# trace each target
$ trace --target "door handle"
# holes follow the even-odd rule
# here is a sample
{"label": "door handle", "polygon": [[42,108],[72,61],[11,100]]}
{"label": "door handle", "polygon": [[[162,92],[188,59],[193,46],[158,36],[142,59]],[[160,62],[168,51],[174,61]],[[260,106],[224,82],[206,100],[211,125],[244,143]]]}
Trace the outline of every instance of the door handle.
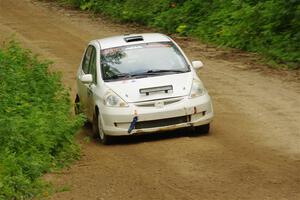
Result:
{"label": "door handle", "polygon": [[91,86],[88,86],[88,92],[87,90],[88,96],[90,96],[92,95],[92,90]]}

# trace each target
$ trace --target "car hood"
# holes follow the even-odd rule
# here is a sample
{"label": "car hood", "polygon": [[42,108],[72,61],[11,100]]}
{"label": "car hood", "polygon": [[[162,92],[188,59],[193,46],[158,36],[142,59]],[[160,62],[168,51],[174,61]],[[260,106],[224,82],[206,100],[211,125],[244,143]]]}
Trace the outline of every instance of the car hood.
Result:
{"label": "car hood", "polygon": [[[118,95],[124,100],[129,103],[147,101],[159,99],[171,98],[176,97],[189,95],[192,82],[193,78],[193,74],[190,72],[185,73],[175,74],[156,76],[152,77],[140,78],[128,80],[123,80],[111,82],[106,82],[107,87],[108,87]],[[164,88],[172,88],[172,90],[165,91]],[[152,92],[153,88],[158,91]],[[150,91],[149,93],[146,91]]]}

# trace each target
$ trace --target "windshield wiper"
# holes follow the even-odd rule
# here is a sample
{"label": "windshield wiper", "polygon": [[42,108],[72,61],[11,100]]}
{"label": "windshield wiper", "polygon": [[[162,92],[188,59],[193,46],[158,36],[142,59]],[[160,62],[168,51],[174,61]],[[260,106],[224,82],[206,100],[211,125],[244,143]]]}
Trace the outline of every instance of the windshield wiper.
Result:
{"label": "windshield wiper", "polygon": [[122,73],[118,73],[120,74],[115,74],[111,76],[106,79],[107,81],[111,80],[124,79],[129,79],[134,77],[135,78],[140,78],[147,77],[147,74],[141,73],[143,74],[138,74]]}
{"label": "windshield wiper", "polygon": [[161,74],[162,73],[184,73],[188,71],[178,70],[148,70],[148,71],[140,73],[130,75],[133,76],[143,76],[152,75],[156,75],[156,76]]}
{"label": "windshield wiper", "polygon": [[145,73],[166,73],[170,72],[173,73],[171,72],[178,73],[183,73],[188,71],[179,70],[175,70],[169,69],[170,70],[164,69],[160,69],[162,70],[150,70]]}
{"label": "windshield wiper", "polygon": [[132,76],[128,73],[118,73],[120,74],[115,74],[107,78],[109,79],[113,79],[126,78],[130,77]]}
{"label": "windshield wiper", "polygon": [[125,78],[141,78],[149,76],[154,75],[156,76],[161,74],[162,73],[184,73],[189,71],[177,70],[148,70],[148,71],[140,73],[133,74],[127,73],[123,73],[115,74],[107,78],[107,80],[113,80]]}

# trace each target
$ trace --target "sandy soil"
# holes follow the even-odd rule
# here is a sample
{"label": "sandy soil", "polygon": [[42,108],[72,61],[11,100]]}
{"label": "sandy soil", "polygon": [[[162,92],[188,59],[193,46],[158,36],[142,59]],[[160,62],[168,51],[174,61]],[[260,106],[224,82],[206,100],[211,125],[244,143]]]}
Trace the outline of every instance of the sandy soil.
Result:
{"label": "sandy soil", "polygon": [[[218,199],[289,200],[300,200],[300,95],[299,72],[292,72],[272,70],[256,63],[254,55],[232,50],[225,51],[201,44],[191,39],[175,38],[183,48],[191,59],[201,59],[206,65],[199,73],[214,100],[215,116],[211,133],[207,136],[192,137],[186,130],[131,138],[120,138],[114,145],[104,146],[95,140],[88,142],[84,139],[90,134],[90,128],[83,128],[77,140],[82,144],[83,155],[81,160],[59,173],[47,175],[47,179],[51,181],[64,192],[55,193],[50,199],[80,200],[85,199],[136,199],[140,200],[163,199],[202,199],[213,200]],[[0,42],[13,34],[23,45],[44,57],[54,61],[53,70],[62,72],[65,85],[71,88],[73,96],[75,92],[75,73],[83,51],[89,40],[131,32],[145,32],[145,28],[113,23],[101,18],[90,17],[87,13],[62,9],[47,3],[39,3],[28,0],[0,0]]]}

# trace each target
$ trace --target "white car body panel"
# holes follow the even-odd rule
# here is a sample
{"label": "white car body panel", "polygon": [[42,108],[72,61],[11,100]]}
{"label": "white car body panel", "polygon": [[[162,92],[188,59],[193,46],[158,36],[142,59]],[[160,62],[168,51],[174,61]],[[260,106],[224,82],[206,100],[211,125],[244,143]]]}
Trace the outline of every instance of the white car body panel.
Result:
{"label": "white car body panel", "polygon": [[[210,97],[206,95],[199,98],[192,99],[192,100],[187,97],[184,97],[179,101],[173,104],[171,104],[162,108],[137,106],[136,104],[129,104],[130,107],[122,108],[122,110],[109,107],[105,107],[102,111],[102,121],[103,119],[106,134],[111,135],[119,136],[120,135],[127,135],[156,132],[159,131],[172,130],[180,128],[194,126],[198,126],[210,123],[213,116],[213,112]],[[178,116],[184,116],[191,115],[191,121],[187,123],[183,123],[167,126],[161,127],[157,127],[142,129],[135,129],[130,133],[128,133],[128,129],[133,119],[137,115],[140,122],[141,121],[155,120],[172,118]],[[195,113],[194,107],[196,107],[197,113]],[[205,115],[202,113],[205,112]]]}
{"label": "white car body panel", "polygon": [[[101,45],[101,49],[113,48],[114,47],[127,46],[128,44],[124,39],[124,35],[120,35],[122,36],[116,36],[97,40]],[[162,34],[156,33],[147,33],[143,34],[133,34],[129,36],[142,36],[143,37],[143,41],[134,42],[134,44],[148,43],[155,42],[166,42],[170,41],[170,38]],[[126,35],[128,36],[130,35]]]}
{"label": "white car body panel", "polygon": [[[124,100],[129,103],[135,102],[148,101],[158,99],[171,98],[189,95],[192,82],[193,78],[193,74],[190,72],[179,74],[174,74],[162,76],[158,76],[139,79],[112,82],[108,82],[105,84]],[[145,88],[154,87],[167,86],[170,85],[173,87],[173,91],[166,93],[164,91],[156,93],[149,95],[144,95],[140,94],[139,90]]]}

